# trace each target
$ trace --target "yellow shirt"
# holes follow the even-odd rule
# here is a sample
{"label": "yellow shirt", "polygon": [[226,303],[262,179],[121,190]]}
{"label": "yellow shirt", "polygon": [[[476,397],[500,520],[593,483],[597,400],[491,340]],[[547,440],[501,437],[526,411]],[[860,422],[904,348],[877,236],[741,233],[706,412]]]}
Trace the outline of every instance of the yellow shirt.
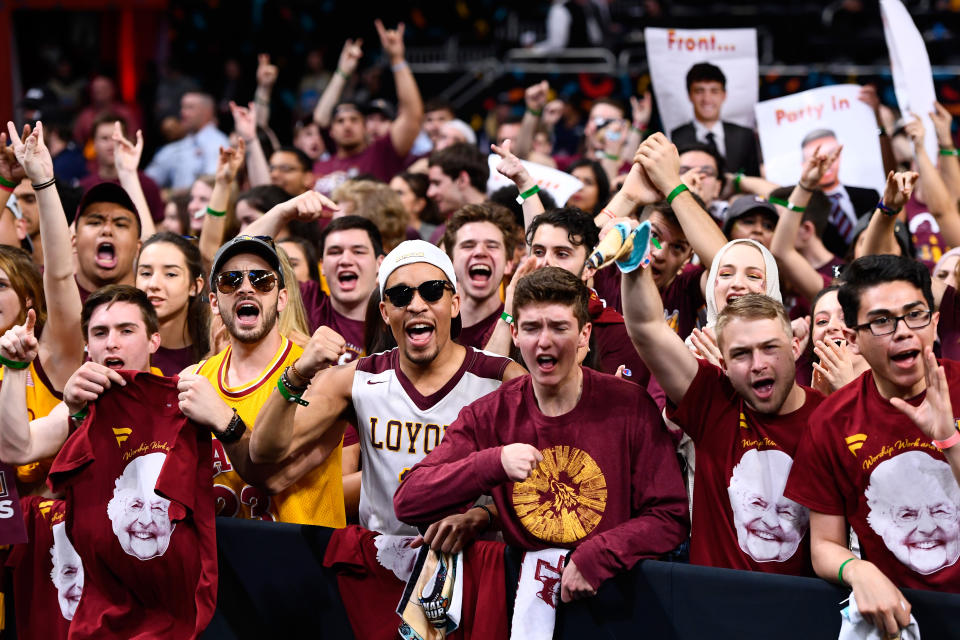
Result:
{"label": "yellow shirt", "polygon": [[[272,496],[245,483],[234,470],[221,443],[214,438],[214,486],[217,503],[217,515],[316,525],[339,528],[346,525],[341,470],[342,441],[321,465],[311,471],[281,493]],[[209,380],[227,405],[235,409],[248,428],[253,429],[258,412],[276,386],[277,381],[286,367],[294,362],[303,350],[283,337],[282,342],[273,359],[255,379],[241,386],[229,387],[225,381],[232,351],[230,347],[198,365],[197,372]]]}
{"label": "yellow shirt", "polygon": [[[35,360],[29,365],[26,386],[26,401],[29,420],[45,417],[61,402],[61,394],[54,391],[51,384],[42,369],[37,369]],[[20,482],[32,484],[43,480],[50,466],[51,460],[45,460],[17,466],[17,477]],[[0,366],[0,383],[2,383],[4,369]]]}

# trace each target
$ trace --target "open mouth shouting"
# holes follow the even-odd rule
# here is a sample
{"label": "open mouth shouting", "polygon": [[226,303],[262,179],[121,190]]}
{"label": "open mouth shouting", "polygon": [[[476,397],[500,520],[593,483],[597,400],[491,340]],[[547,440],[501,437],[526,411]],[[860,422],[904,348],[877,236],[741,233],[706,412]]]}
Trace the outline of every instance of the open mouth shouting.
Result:
{"label": "open mouth shouting", "polygon": [[775,379],[767,377],[755,380],[750,384],[759,399],[764,400],[768,399],[773,395]]}
{"label": "open mouth shouting", "polygon": [[905,370],[911,369],[917,363],[921,353],[920,349],[906,349],[891,355],[890,359],[893,363],[895,368]]}
{"label": "open mouth shouting", "polygon": [[112,269],[116,267],[118,263],[116,255],[116,250],[114,244],[110,242],[102,242],[97,245],[95,257],[95,264],[102,269]]}
{"label": "open mouth shouting", "polygon": [[435,327],[430,323],[426,321],[418,319],[407,323],[404,329],[406,337],[412,346],[421,347],[428,345],[431,341],[435,332]]}
{"label": "open mouth shouting", "polygon": [[470,281],[474,286],[481,287],[485,287],[489,284],[493,274],[493,270],[492,267],[486,264],[477,263],[468,268],[468,276]]}
{"label": "open mouth shouting", "polygon": [[234,308],[236,323],[239,327],[246,328],[252,328],[257,326],[260,314],[260,307],[254,302],[249,300],[245,300],[237,303]]}
{"label": "open mouth shouting", "polygon": [[351,270],[343,270],[337,276],[337,281],[342,291],[352,291],[356,289],[359,279],[359,275],[355,272]]}
{"label": "open mouth shouting", "polygon": [[551,373],[556,369],[558,361],[556,357],[546,354],[541,354],[536,357],[536,361],[537,369],[542,373]]}
{"label": "open mouth shouting", "polygon": [[106,358],[103,364],[110,369],[119,370],[123,369],[125,364],[122,359],[114,356]]}

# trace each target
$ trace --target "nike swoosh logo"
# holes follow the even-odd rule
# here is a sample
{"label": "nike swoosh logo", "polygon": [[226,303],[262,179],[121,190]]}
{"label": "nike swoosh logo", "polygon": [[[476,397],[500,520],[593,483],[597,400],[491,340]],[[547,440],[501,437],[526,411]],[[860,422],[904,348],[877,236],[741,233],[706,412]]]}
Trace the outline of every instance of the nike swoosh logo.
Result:
{"label": "nike swoosh logo", "polygon": [[385,383],[387,381],[385,380],[381,380],[377,381],[371,380],[367,380],[367,384],[370,385]]}

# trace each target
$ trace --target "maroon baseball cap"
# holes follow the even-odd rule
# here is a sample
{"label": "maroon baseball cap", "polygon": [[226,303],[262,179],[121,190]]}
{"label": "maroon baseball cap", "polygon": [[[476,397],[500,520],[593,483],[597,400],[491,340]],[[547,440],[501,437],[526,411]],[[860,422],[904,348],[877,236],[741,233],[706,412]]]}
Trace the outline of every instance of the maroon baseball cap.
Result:
{"label": "maroon baseball cap", "polygon": [[140,219],[133,201],[123,188],[117,184],[109,182],[104,182],[95,185],[87,190],[83,195],[78,206],[74,220],[78,220],[86,211],[89,206],[95,203],[114,203],[131,212],[136,222],[139,236],[142,230]]}

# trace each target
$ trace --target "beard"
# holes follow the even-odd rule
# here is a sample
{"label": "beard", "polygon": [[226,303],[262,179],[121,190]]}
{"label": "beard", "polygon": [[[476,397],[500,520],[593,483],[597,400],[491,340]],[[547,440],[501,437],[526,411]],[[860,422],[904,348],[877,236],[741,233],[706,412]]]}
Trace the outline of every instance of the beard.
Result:
{"label": "beard", "polygon": [[250,328],[241,328],[237,326],[236,315],[232,309],[228,313],[224,313],[225,309],[221,308],[220,313],[224,325],[231,337],[239,342],[246,344],[255,344],[261,340],[273,329],[277,322],[278,316],[276,306],[267,307],[262,309],[260,319],[258,326]]}

